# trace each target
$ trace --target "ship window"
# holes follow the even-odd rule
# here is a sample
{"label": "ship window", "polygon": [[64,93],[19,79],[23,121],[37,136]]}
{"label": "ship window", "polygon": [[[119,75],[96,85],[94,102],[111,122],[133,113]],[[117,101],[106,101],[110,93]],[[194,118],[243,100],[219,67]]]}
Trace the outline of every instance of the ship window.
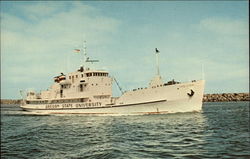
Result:
{"label": "ship window", "polygon": [[69,76],[69,79],[71,79],[71,76]]}
{"label": "ship window", "polygon": [[78,78],[78,75],[76,75],[76,78]]}
{"label": "ship window", "polygon": [[85,75],[81,74],[81,78],[82,77]]}
{"label": "ship window", "polygon": [[[92,73],[86,73],[86,76],[89,77],[93,75]],[[83,75],[82,76],[83,78]]]}

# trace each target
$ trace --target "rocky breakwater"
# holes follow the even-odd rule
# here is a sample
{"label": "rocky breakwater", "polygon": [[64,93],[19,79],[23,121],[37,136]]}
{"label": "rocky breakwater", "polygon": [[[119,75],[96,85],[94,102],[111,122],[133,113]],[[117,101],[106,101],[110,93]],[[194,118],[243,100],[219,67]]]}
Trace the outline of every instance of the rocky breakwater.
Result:
{"label": "rocky breakwater", "polygon": [[206,102],[222,102],[237,101],[250,101],[249,93],[223,93],[221,94],[205,94],[203,98],[203,101]]}
{"label": "rocky breakwater", "polygon": [[1,104],[20,104],[21,102],[21,100],[17,100],[7,99],[1,99]]}

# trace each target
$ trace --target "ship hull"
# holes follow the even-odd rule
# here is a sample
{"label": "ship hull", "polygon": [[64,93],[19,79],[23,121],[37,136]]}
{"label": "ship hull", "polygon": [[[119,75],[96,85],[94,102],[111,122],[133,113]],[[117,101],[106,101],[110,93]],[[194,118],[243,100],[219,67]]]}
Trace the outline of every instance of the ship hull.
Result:
{"label": "ship hull", "polygon": [[[80,103],[54,104],[32,105],[28,104],[20,106],[24,110],[35,113],[50,114],[80,114],[107,115],[128,115],[151,114],[163,114],[167,113],[188,112],[198,112],[202,110],[202,101],[204,89],[204,80],[197,81],[188,83],[178,84],[156,88],[151,90],[141,90],[130,92],[126,95],[122,96],[121,97],[117,104],[109,105],[103,105],[97,102],[95,103],[84,104]],[[149,95],[147,98],[147,92]]]}

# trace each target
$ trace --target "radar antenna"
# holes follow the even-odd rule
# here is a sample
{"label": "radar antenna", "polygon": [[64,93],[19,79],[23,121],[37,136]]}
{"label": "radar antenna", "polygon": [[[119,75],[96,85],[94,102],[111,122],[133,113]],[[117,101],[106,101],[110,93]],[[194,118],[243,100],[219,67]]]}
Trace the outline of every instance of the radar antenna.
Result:
{"label": "radar antenna", "polygon": [[99,60],[90,60],[88,56],[85,62],[91,62],[93,65],[93,62],[99,62]]}

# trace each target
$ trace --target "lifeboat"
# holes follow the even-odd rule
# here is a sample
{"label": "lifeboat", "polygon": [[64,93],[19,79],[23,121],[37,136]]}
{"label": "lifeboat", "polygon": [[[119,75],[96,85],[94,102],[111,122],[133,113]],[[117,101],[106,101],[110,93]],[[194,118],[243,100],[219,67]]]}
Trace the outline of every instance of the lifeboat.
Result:
{"label": "lifeboat", "polygon": [[67,79],[66,78],[66,76],[64,75],[62,75],[58,77],[59,79],[59,81]]}
{"label": "lifeboat", "polygon": [[54,81],[58,83],[61,81],[66,79],[66,77],[62,72],[61,75],[54,77]]}

